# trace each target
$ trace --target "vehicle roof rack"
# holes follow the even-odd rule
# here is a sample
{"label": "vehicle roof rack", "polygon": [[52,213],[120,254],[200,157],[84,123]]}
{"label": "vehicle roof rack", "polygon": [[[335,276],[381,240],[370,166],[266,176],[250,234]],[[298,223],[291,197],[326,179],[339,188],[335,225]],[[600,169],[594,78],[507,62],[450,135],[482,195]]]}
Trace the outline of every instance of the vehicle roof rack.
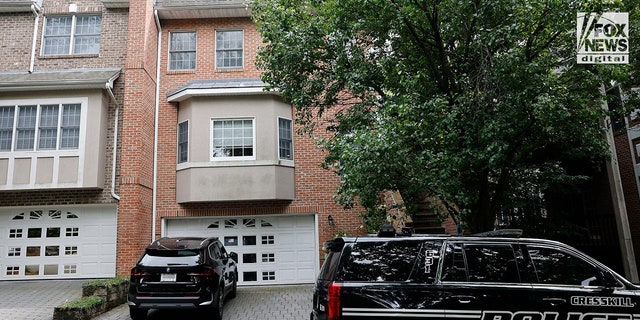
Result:
{"label": "vehicle roof rack", "polygon": [[323,246],[323,249],[328,250],[334,251],[335,252],[339,252],[344,246],[345,242],[343,238],[339,237],[340,238],[336,238],[326,241]]}
{"label": "vehicle roof rack", "polygon": [[407,227],[402,227],[400,231],[401,232],[396,232],[396,230],[392,225],[388,224],[383,224],[380,228],[377,234],[378,237],[394,237],[399,236],[408,237],[412,236],[413,232],[413,228]]}
{"label": "vehicle roof rack", "polygon": [[381,226],[377,234],[378,237],[395,237],[396,233],[395,228],[390,224],[385,224]]}
{"label": "vehicle roof rack", "polygon": [[512,237],[517,238],[521,237],[523,233],[523,229],[496,229],[498,230],[494,230],[480,233],[472,234],[472,236],[483,237]]}

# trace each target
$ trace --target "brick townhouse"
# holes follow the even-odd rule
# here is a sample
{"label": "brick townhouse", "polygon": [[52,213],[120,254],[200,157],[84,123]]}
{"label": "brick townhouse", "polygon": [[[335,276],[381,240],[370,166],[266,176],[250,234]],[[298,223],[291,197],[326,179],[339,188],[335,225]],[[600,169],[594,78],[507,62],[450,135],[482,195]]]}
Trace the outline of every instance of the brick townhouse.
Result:
{"label": "brick townhouse", "polygon": [[[122,175],[117,273],[126,273],[142,248],[154,236],[215,236],[220,238],[228,249],[239,254],[239,284],[280,284],[310,282],[314,281],[321,257],[321,243],[340,231],[355,231],[359,224],[358,211],[346,211],[331,198],[340,180],[332,173],[319,167],[324,157],[311,138],[295,134],[294,111],[275,94],[266,92],[254,63],[258,47],[262,41],[243,1],[160,0],[153,7],[150,2],[130,2],[130,14],[148,22],[135,31],[131,26],[129,43],[147,44],[144,48],[129,45],[126,70],[127,81],[139,76],[137,94],[129,93],[129,81],[125,89],[125,107],[141,124],[123,124]],[[154,81],[156,56],[159,61],[159,83]],[[151,126],[157,108],[157,139]],[[158,85],[157,106],[148,94],[155,91]],[[156,159],[151,158],[154,139],[157,143]],[[150,172],[154,160],[158,173]],[[126,199],[128,193],[141,195]]]}
{"label": "brick townhouse", "polygon": [[324,157],[312,138],[295,134],[294,111],[275,94],[264,92],[254,61],[261,40],[243,1],[153,0],[0,0],[0,51],[4,57],[0,62],[0,280],[108,277],[127,273],[150,240],[162,236],[218,236],[230,250],[239,253],[240,284],[275,284],[312,282],[322,259],[321,243],[339,232],[358,230],[358,210],[346,211],[331,198],[339,181],[334,174],[318,167]]}
{"label": "brick townhouse", "polygon": [[113,157],[122,151],[114,148],[116,122],[122,123],[121,113],[124,94],[124,63],[127,54],[125,45],[128,34],[128,3],[121,1],[41,1],[1,0],[0,5],[0,51],[3,57],[0,61],[0,280],[93,277],[113,276],[116,268],[118,203],[117,199],[118,181],[113,179],[120,169]]}
{"label": "brick townhouse", "polygon": [[[295,134],[294,110],[274,93],[266,92],[254,63],[261,40],[242,0],[0,0],[0,105],[0,280],[94,278],[126,275],[148,242],[160,236],[218,236],[230,250],[239,253],[240,284],[280,284],[312,282],[322,261],[321,243],[339,232],[359,232],[359,209],[346,210],[332,201],[339,178],[319,166],[324,156],[311,137]],[[603,202],[610,201],[610,195],[605,194]],[[626,186],[625,194],[636,189]]]}

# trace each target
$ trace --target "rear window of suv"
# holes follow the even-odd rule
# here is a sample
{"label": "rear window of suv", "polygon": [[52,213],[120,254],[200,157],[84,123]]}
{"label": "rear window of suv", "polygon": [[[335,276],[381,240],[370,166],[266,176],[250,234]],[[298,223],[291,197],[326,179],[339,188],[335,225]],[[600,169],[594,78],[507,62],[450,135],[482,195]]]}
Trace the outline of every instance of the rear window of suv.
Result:
{"label": "rear window of suv", "polygon": [[437,268],[441,241],[430,241],[400,240],[399,241],[359,242],[344,247],[343,254],[343,267],[337,276],[337,280],[342,281],[365,282],[400,282],[412,280],[423,282],[433,282]]}
{"label": "rear window of suv", "polygon": [[146,266],[188,266],[199,265],[201,258],[199,252],[191,250],[147,250],[140,262],[141,265]]}

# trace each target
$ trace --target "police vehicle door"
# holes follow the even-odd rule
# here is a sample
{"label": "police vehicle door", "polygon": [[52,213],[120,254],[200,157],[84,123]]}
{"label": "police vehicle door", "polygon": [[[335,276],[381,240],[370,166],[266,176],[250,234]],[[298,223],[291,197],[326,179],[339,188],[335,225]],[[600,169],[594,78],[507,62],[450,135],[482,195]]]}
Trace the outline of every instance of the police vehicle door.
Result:
{"label": "police vehicle door", "polygon": [[494,242],[479,242],[475,241],[466,243],[462,241],[449,243],[446,248],[441,280],[446,297],[446,319],[475,320],[541,320],[539,319],[516,319],[512,316],[520,310],[530,310],[528,306],[530,302],[529,294],[531,289],[531,284],[521,282],[519,270],[525,262],[520,247],[517,243]]}
{"label": "police vehicle door", "polygon": [[525,254],[529,271],[525,274],[530,275],[533,289],[531,295],[535,300],[535,309],[542,311],[543,320],[631,320],[640,318],[639,301],[638,291],[633,285],[621,279],[617,279],[611,271],[600,266],[597,262],[577,251],[541,244],[530,244],[526,246]]}

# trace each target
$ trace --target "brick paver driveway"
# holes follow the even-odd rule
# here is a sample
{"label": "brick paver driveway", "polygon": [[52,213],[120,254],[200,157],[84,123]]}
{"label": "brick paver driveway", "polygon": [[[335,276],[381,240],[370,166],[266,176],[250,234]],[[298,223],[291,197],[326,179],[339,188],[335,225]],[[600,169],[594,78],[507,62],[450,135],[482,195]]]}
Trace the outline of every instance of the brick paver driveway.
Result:
{"label": "brick paver driveway", "polygon": [[88,280],[37,280],[35,281],[4,281],[0,282],[0,319],[13,320],[51,320],[53,317],[53,311],[55,307],[69,301],[75,300],[80,298],[82,293],[82,284]]}
{"label": "brick paver driveway", "polygon": [[[312,303],[312,285],[295,285],[297,286],[249,287],[239,287],[236,298],[227,302],[225,306],[223,320],[260,320],[267,319],[290,320],[302,320],[309,319]],[[186,319],[197,320],[211,319],[210,314],[188,310],[151,310],[147,320],[179,320]],[[125,304],[121,306],[93,319],[95,320],[129,320],[128,308]]]}

